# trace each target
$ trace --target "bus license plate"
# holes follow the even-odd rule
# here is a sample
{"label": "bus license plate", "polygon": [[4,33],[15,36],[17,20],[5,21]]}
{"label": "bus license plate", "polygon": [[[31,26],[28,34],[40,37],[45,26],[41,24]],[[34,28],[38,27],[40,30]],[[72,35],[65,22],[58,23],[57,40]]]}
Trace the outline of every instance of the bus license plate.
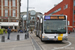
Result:
{"label": "bus license plate", "polygon": [[58,39],[53,39],[56,40]]}

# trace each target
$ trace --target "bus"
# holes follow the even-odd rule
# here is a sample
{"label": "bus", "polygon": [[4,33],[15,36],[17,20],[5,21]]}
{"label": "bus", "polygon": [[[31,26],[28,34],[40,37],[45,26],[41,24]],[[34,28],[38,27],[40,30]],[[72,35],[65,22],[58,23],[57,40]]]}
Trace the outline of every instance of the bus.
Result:
{"label": "bus", "polygon": [[44,41],[52,41],[50,40],[54,41],[58,41],[63,42],[61,41],[66,40],[67,42],[68,37],[67,39],[68,33],[68,26],[67,19],[67,15],[53,15],[49,16],[48,15],[44,16],[44,18],[42,20],[41,27],[41,31],[38,33],[36,33],[36,37],[37,36],[41,39],[42,43]]}

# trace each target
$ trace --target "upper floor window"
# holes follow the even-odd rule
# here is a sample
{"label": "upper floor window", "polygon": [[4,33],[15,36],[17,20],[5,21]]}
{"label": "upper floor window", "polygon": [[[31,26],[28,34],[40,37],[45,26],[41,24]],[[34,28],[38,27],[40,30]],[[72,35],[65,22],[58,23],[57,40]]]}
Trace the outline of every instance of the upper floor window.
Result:
{"label": "upper floor window", "polygon": [[13,17],[17,16],[16,15],[16,11],[14,9],[13,11]]}
{"label": "upper floor window", "polygon": [[48,15],[51,15],[61,10],[61,8],[58,8],[58,9]]}
{"label": "upper floor window", "polygon": [[5,17],[8,17],[8,10],[5,10]]}
{"label": "upper floor window", "polygon": [[75,15],[75,11],[74,9],[74,13]]}
{"label": "upper floor window", "polygon": [[64,6],[64,9],[67,9],[68,8],[68,4]]}
{"label": "upper floor window", "polygon": [[8,6],[8,0],[5,0],[5,6]]}
{"label": "upper floor window", "polygon": [[12,0],[12,6],[16,6],[15,1],[17,0]]}
{"label": "upper floor window", "polygon": [[75,0],[74,1],[74,7],[75,5]]}

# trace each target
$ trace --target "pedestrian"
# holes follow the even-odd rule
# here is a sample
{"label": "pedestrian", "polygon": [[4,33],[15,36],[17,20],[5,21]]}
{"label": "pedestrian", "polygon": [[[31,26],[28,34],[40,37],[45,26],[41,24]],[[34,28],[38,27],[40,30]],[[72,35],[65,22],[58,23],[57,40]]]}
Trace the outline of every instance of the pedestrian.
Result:
{"label": "pedestrian", "polygon": [[9,26],[7,30],[8,34],[8,39],[9,41],[10,37],[11,30]]}
{"label": "pedestrian", "polygon": [[32,30],[31,28],[31,32],[32,34]]}
{"label": "pedestrian", "polygon": [[20,30],[21,29],[18,29],[18,34]]}

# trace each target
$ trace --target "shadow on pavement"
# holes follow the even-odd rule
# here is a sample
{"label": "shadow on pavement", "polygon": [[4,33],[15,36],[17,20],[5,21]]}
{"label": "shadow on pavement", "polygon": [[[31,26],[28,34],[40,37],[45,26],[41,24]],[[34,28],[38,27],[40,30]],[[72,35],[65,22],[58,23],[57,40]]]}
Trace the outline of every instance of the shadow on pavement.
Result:
{"label": "shadow on pavement", "polygon": [[47,44],[67,44],[65,42],[55,41],[47,41],[43,43]]}

